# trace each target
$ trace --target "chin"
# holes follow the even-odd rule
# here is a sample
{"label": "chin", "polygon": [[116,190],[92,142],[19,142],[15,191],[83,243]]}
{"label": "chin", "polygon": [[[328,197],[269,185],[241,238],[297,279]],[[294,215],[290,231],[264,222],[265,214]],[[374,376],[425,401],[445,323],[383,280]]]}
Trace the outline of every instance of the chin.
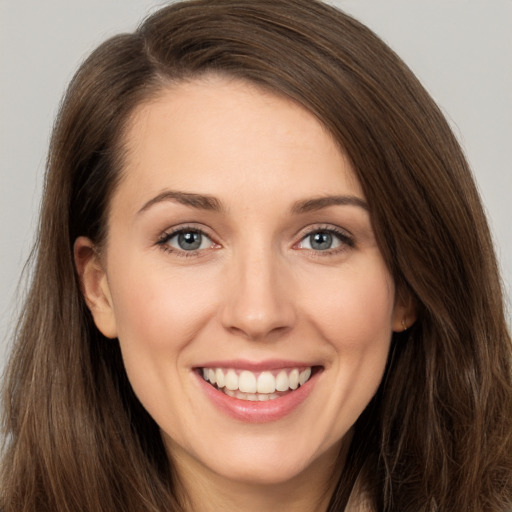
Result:
{"label": "chin", "polygon": [[224,478],[234,482],[254,486],[280,486],[292,482],[296,479],[300,478],[307,466],[303,461],[292,460],[288,461],[283,460],[276,462],[272,457],[270,460],[252,461],[234,461],[230,464],[223,464],[223,468],[218,468],[215,472]]}

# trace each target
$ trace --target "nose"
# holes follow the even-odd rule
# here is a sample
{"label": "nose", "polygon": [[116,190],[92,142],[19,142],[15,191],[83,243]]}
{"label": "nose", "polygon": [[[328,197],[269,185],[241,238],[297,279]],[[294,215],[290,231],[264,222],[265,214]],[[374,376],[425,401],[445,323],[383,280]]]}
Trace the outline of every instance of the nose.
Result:
{"label": "nose", "polygon": [[296,313],[293,297],[293,285],[284,261],[280,261],[279,257],[269,251],[246,251],[244,255],[240,255],[235,260],[229,271],[229,277],[225,282],[225,293],[221,315],[221,321],[224,328],[233,334],[252,340],[263,340],[268,341],[277,338],[290,331],[296,322]]}

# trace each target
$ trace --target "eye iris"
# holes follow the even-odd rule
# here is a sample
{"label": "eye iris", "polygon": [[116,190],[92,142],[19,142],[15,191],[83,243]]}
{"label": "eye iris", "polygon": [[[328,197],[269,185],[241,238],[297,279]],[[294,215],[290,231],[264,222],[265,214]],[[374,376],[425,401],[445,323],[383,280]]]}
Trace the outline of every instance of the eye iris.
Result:
{"label": "eye iris", "polygon": [[325,232],[318,232],[310,236],[310,240],[311,248],[317,250],[325,250],[331,248],[332,244],[332,240],[333,238],[331,233]]}
{"label": "eye iris", "polygon": [[202,241],[202,237],[200,233],[196,232],[187,232],[178,234],[178,244],[181,249],[186,250],[195,250],[200,248]]}

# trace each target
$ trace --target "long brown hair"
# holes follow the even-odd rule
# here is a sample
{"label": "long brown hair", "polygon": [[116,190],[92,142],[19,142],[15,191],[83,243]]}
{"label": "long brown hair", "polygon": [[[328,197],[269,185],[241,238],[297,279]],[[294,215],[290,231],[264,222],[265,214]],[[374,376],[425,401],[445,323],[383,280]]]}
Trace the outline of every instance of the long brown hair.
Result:
{"label": "long brown hair", "polygon": [[328,511],[341,511],[357,474],[376,511],[502,511],[512,508],[512,416],[511,343],[504,316],[501,287],[488,228],[472,176],[459,146],[438,108],[403,62],[367,28],[336,9],[313,0],[196,0],[167,6],[146,20],[135,33],[117,36],[100,46],[78,70],[64,99],[51,142],[38,236],[33,254],[33,279],[19,324],[4,391],[4,424],[6,439],[0,481],[3,512],[87,511],[92,512],[181,510],[173,470],[165,454],[158,427],[136,399],[127,380],[117,342],[104,338],[96,329],[82,297],[73,261],[73,241],[82,234],[99,244],[106,238],[109,200],[122,175],[123,131],[134,108],[173,82],[186,80],[208,73],[219,73],[243,79],[296,101],[319,118],[351,160],[368,201],[379,246],[401,293],[408,294],[417,305],[418,319],[409,331],[394,335],[386,373],[379,390],[356,424],[348,458]]}

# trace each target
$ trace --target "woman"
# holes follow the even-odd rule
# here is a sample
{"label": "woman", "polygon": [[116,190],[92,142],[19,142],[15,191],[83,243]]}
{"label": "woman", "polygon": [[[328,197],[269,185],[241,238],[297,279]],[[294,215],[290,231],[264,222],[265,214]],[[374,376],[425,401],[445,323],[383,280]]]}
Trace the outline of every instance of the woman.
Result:
{"label": "woman", "polygon": [[512,417],[511,348],[494,254],[480,201],[463,155],[443,116],[410,71],[374,34],[349,17],[325,4],[303,0],[257,1],[200,0],[170,5],[152,16],[133,34],[118,36],[100,46],[81,67],[68,90],[54,133],[50,151],[33,282],[20,323],[6,387],[6,430],[9,437],[2,468],[3,512],[25,510],[152,511],[175,510],[384,510],[388,511],[507,510],[512,508]]}

